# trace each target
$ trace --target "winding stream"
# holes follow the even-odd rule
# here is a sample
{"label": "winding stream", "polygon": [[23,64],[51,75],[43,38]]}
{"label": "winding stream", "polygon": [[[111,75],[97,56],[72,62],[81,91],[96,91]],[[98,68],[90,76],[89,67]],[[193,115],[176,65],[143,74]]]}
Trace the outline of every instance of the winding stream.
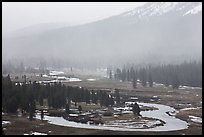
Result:
{"label": "winding stream", "polygon": [[[127,128],[113,127],[109,127],[104,124],[105,125],[91,125],[73,122],[74,121],[68,121],[66,120],[62,117],[58,117],[44,116],[44,120],[48,120],[48,123],[63,126],[74,127],[78,128],[97,129],[105,130],[120,131],[172,131],[186,129],[188,128],[188,123],[177,118],[173,116],[169,116],[169,115],[165,113],[171,111],[169,112],[175,111],[175,109],[171,107],[165,105],[149,103],[137,103],[140,105],[158,108],[158,110],[146,111],[142,111],[141,114],[144,117],[154,118],[159,119],[165,122],[164,126],[158,126],[153,128],[141,129]],[[36,115],[36,119],[40,119],[40,115]],[[130,101],[129,103],[131,103]]]}

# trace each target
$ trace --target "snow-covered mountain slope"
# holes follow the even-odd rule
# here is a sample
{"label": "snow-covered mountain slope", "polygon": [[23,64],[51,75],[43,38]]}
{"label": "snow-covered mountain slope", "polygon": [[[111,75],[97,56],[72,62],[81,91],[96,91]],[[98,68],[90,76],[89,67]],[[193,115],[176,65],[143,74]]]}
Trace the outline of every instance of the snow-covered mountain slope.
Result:
{"label": "snow-covered mountain slope", "polygon": [[152,2],[137,8],[133,10],[127,12],[122,15],[127,16],[136,16],[140,18],[146,16],[160,16],[167,13],[171,12],[175,12],[175,11],[180,14],[185,15],[196,14],[201,11],[202,11],[202,3],[200,2]]}

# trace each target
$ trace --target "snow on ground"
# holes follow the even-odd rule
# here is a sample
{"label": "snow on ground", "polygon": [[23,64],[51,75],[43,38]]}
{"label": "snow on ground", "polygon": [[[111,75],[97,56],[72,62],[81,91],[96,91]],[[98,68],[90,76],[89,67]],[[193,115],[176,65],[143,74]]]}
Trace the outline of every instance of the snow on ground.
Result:
{"label": "snow on ground", "polygon": [[49,75],[60,75],[65,73],[61,71],[50,71]]}
{"label": "snow on ground", "polygon": [[[59,80],[62,80],[62,82],[69,82],[82,81],[81,79],[72,77],[70,78],[63,76],[62,75],[66,74],[65,73],[61,71],[50,71],[49,76],[47,75],[43,75],[43,77],[47,77],[52,78],[55,80],[47,81],[43,81],[44,83],[49,82],[59,82]],[[60,76],[58,76],[59,74]],[[41,82],[40,80],[39,82]]]}
{"label": "snow on ground", "polygon": [[96,81],[96,79],[95,79],[94,79],[91,78],[86,80],[90,81]]}
{"label": "snow on ground", "polygon": [[203,107],[199,107],[195,108],[192,107],[188,108],[184,108],[179,110],[182,111],[197,109],[201,109]]}
{"label": "snow on ground", "polygon": [[158,98],[158,96],[153,96],[153,98]]}
{"label": "snow on ground", "polygon": [[26,135],[48,135],[46,133],[34,132],[33,132],[29,134],[25,133],[23,134]]}
{"label": "snow on ground", "polygon": [[135,100],[133,99],[137,100],[139,98],[135,97],[130,97],[130,99],[132,99]]}
{"label": "snow on ground", "polygon": [[[152,118],[159,119],[165,122],[164,126],[159,126],[152,128],[142,129],[136,128],[138,129],[134,129],[130,126],[122,127],[110,127],[110,125],[101,125],[97,126],[95,125],[91,125],[73,122],[74,121],[68,121],[66,120],[62,117],[57,117],[45,116],[44,119],[49,121],[48,122],[51,124],[59,125],[64,126],[80,128],[95,129],[107,130],[120,131],[172,131],[186,129],[188,128],[188,123],[177,118],[173,116],[169,116],[166,112],[170,112],[177,111],[173,108],[165,105],[158,104],[148,103],[137,103],[140,105],[145,106],[158,108],[158,110],[144,111],[141,112],[142,117],[147,117]],[[36,119],[40,119],[40,115],[36,115]],[[129,104],[133,104],[135,102],[128,102]]]}
{"label": "snow on ground", "polygon": [[9,121],[2,121],[2,125],[8,124],[12,123]]}
{"label": "snow on ground", "polygon": [[41,76],[43,77],[49,77],[49,76],[45,74],[43,75]]}
{"label": "snow on ground", "polygon": [[194,116],[189,116],[190,119],[191,117],[191,121],[199,123],[202,123],[202,118]]}
{"label": "snow on ground", "polygon": [[178,113],[180,112],[178,111],[174,111],[170,112],[166,112],[168,115],[173,116],[174,116]]}
{"label": "snow on ground", "polygon": [[[129,111],[133,108],[131,107],[113,107],[114,110],[118,111],[122,110],[123,111]],[[131,112],[132,112],[132,111],[131,110]]]}
{"label": "snow on ground", "polygon": [[179,89],[203,89],[200,87],[196,87],[184,86],[179,86]]}
{"label": "snow on ground", "polygon": [[112,121],[109,121],[107,126],[107,124],[104,126],[113,127],[119,127],[133,129],[137,129],[135,128],[139,129],[143,129],[144,127],[149,128],[147,127],[151,127],[156,124],[160,124],[162,123],[158,120],[148,121],[148,120],[146,121],[142,120],[139,122],[135,122],[131,120],[116,120]]}
{"label": "snow on ground", "polygon": [[36,83],[48,83],[61,82],[59,81],[64,82],[76,82],[83,81],[81,79],[77,78],[69,78],[62,76],[59,77],[57,77],[53,80],[51,80],[39,81]]}
{"label": "snow on ground", "polygon": [[81,79],[77,78],[69,78],[70,83],[71,82],[82,81]]}
{"label": "snow on ground", "polygon": [[175,92],[173,91],[168,91],[168,93]]}
{"label": "snow on ground", "polygon": [[164,86],[164,84],[153,82],[153,85],[156,86]]}

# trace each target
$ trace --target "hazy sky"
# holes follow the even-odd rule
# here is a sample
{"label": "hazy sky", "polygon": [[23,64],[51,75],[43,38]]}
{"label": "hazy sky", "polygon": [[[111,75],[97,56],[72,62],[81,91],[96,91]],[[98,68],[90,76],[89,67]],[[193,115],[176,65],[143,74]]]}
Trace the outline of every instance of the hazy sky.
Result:
{"label": "hazy sky", "polygon": [[146,3],[144,2],[3,2],[2,5],[2,28],[3,33],[26,27],[37,24],[44,23],[52,23],[65,22],[73,24],[77,24],[81,23],[94,21],[124,12],[135,8],[144,4]]}

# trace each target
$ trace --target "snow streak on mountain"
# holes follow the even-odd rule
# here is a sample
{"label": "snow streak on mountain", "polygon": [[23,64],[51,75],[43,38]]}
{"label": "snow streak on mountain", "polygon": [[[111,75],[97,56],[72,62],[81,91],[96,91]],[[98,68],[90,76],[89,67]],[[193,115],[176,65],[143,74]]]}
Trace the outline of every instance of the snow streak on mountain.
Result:
{"label": "snow streak on mountain", "polygon": [[202,3],[200,2],[167,2],[155,2],[153,3],[149,3],[144,6],[137,8],[126,13],[124,13],[124,16],[136,16],[140,18],[144,16],[159,16],[165,14],[169,12],[176,12],[183,15],[183,16],[192,14],[196,14],[201,11],[202,11]]}

